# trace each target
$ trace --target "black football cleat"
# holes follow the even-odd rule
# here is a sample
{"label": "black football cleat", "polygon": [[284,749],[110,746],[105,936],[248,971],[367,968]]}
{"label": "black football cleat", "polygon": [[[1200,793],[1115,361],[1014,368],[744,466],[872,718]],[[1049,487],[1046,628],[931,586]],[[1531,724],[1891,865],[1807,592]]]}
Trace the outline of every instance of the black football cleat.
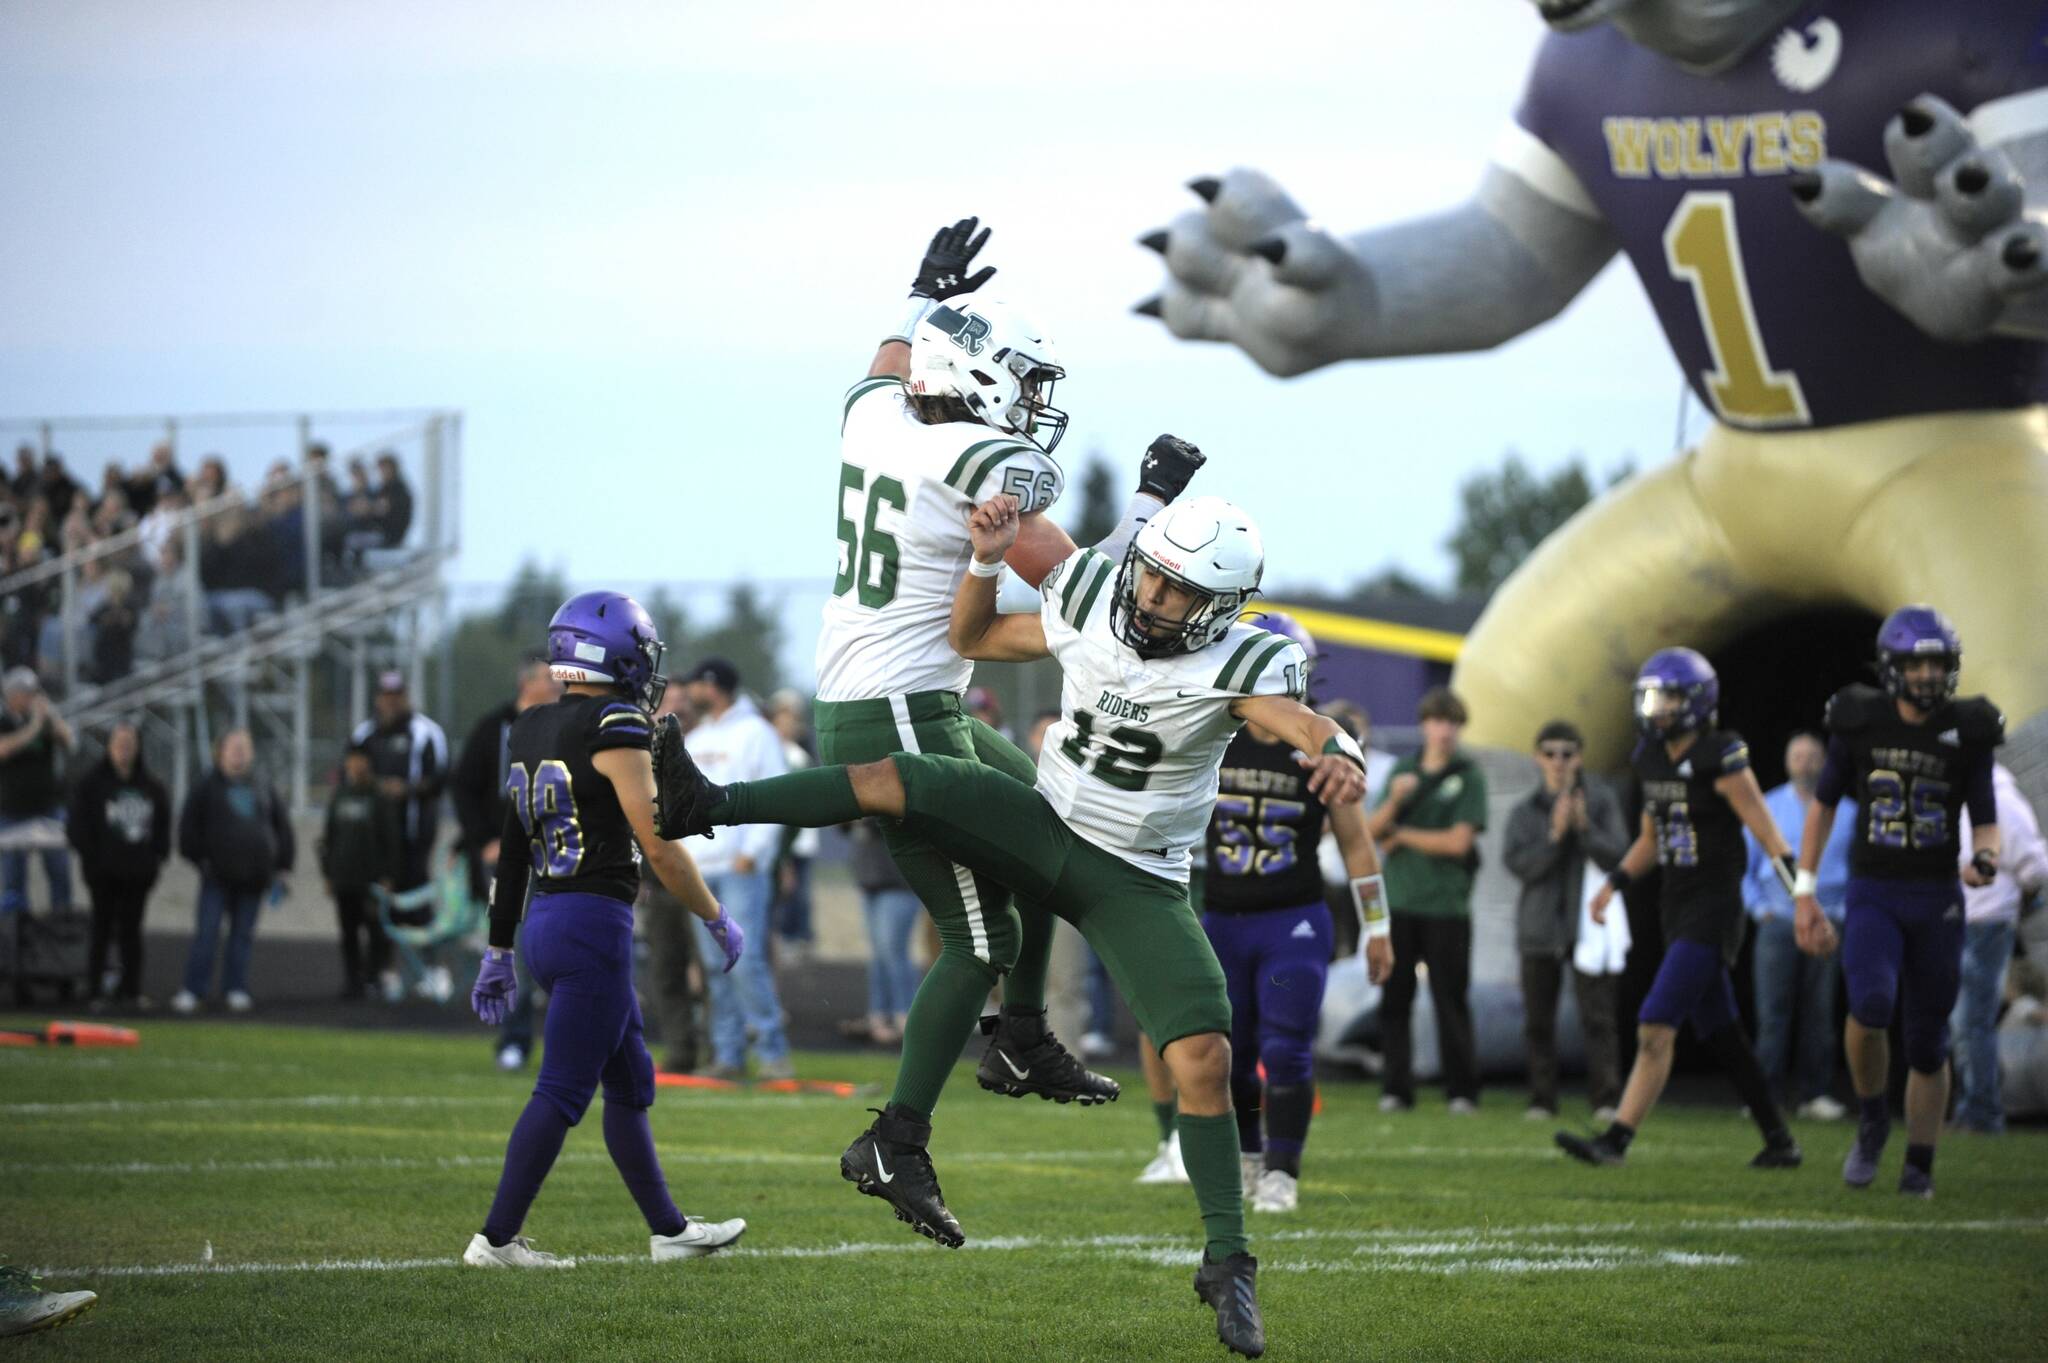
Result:
{"label": "black football cleat", "polygon": [[1239,1252],[1220,1262],[1212,1261],[1206,1253],[1194,1279],[1194,1287],[1199,1298],[1216,1310],[1218,1337],[1226,1347],[1244,1356],[1256,1358],[1263,1354],[1265,1347],[1262,1317],[1256,1296],[1255,1280],[1257,1261],[1251,1254]]}
{"label": "black football cleat", "polygon": [[650,751],[656,783],[654,810],[657,833],[670,840],[699,835],[711,837],[716,833],[706,813],[724,797],[725,787],[707,779],[686,749],[679,718],[671,713],[657,721]]}
{"label": "black football cleat", "polygon": [[877,1111],[877,1120],[844,1151],[840,1164],[842,1176],[856,1186],[861,1193],[883,1199],[891,1205],[897,1218],[927,1237],[951,1249],[964,1245],[964,1233],[945,1203],[927,1149],[931,1126],[902,1113],[893,1106],[887,1111]]}
{"label": "black football cleat", "polygon": [[1770,1139],[1750,1162],[1749,1168],[1762,1170],[1799,1168],[1803,1161],[1803,1151],[1795,1139],[1787,1134],[1779,1138]]}
{"label": "black football cleat", "polygon": [[1625,1153],[1603,1135],[1589,1138],[1568,1131],[1560,1131],[1555,1134],[1555,1144],[1574,1158],[1588,1164],[1599,1166],[1618,1166],[1625,1162]]}
{"label": "black football cleat", "polygon": [[983,1089],[1013,1097],[1035,1095],[1061,1103],[1077,1102],[1085,1106],[1117,1101],[1121,1091],[1118,1082],[1091,1071],[1058,1041],[1046,1024],[1046,1011],[1014,1012],[1006,1007],[1000,1013],[982,1018],[982,1030],[992,1038],[977,1070],[977,1081]]}

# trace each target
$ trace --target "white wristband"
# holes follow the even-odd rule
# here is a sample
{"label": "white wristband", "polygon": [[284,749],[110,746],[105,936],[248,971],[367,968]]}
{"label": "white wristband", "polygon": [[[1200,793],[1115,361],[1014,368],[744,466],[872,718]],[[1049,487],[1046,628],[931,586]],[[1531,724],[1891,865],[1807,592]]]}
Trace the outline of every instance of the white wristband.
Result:
{"label": "white wristband", "polygon": [[991,564],[985,564],[977,558],[971,558],[968,567],[968,571],[971,576],[982,578],[993,578],[1000,575],[1004,566],[1003,560],[999,560]]}
{"label": "white wristband", "polygon": [[1792,893],[1795,898],[1811,897],[1817,894],[1817,877],[1814,871],[1804,868],[1800,868],[1794,873]]}
{"label": "white wristband", "polygon": [[884,338],[884,343],[892,339],[910,345],[916,326],[922,321],[938,306],[936,300],[919,295],[912,295],[909,300],[909,310],[897,329]]}
{"label": "white wristband", "polygon": [[1383,875],[1375,874],[1371,876],[1352,878],[1350,884],[1354,904],[1359,914],[1367,938],[1390,936],[1391,927],[1385,897]]}

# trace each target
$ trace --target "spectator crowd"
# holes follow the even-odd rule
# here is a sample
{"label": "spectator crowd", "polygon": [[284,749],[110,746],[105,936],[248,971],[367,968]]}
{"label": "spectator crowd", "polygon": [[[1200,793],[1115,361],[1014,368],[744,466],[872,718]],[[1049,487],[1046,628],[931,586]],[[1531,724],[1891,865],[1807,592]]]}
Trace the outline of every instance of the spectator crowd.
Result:
{"label": "spectator crowd", "polygon": [[[171,445],[163,442],[137,467],[108,462],[96,487],[79,481],[57,452],[41,454],[25,443],[16,450],[12,474],[0,482],[0,581],[8,582],[0,599],[0,666],[31,668],[51,688],[66,676],[62,575],[52,573],[30,582],[8,581],[56,559],[107,545],[79,565],[74,608],[77,676],[95,684],[118,680],[142,664],[170,658],[191,645],[192,621],[205,633],[226,634],[246,627],[307,587],[308,486],[316,489],[322,581],[340,584],[359,572],[363,551],[401,547],[413,520],[413,494],[393,453],[349,461],[344,482],[335,476],[326,445],[309,444],[299,467],[276,460],[252,493],[237,486],[220,456],[208,455],[188,475]],[[196,576],[201,600],[192,602],[183,513],[202,507]]]}

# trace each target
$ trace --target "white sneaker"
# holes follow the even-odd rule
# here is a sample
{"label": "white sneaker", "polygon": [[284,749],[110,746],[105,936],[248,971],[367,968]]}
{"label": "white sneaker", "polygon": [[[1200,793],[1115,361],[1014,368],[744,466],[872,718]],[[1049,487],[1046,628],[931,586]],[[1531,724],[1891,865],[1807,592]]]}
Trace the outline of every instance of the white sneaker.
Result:
{"label": "white sneaker", "polygon": [[1178,1134],[1176,1130],[1170,1137],[1159,1142],[1156,1155],[1135,1181],[1139,1184],[1155,1185],[1164,1184],[1186,1184],[1190,1182],[1183,1159]]}
{"label": "white sneaker", "polygon": [[1595,1124],[1602,1127],[1610,1125],[1618,1118],[1618,1109],[1611,1105],[1597,1108],[1593,1111],[1592,1119]]}
{"label": "white sneaker", "polygon": [[225,995],[225,1002],[229,1012],[240,1013],[248,1012],[253,1008],[254,1002],[253,998],[248,992],[240,990],[232,990]]}
{"label": "white sneaker", "polygon": [[516,1236],[504,1246],[493,1246],[480,1231],[474,1235],[462,1258],[466,1265],[482,1268],[498,1267],[540,1269],[563,1269],[576,1267],[576,1260],[537,1250],[526,1236]]}
{"label": "white sneaker", "polygon": [[1405,1112],[1411,1110],[1412,1104],[1393,1094],[1385,1094],[1378,1101],[1378,1111],[1384,1114],[1392,1114]]}
{"label": "white sneaker", "polygon": [[1473,1100],[1462,1097],[1450,1099],[1448,1106],[1448,1112],[1452,1115],[1466,1116],[1476,1114],[1478,1109],[1476,1104]]}
{"label": "white sneaker", "polygon": [[525,1050],[516,1044],[507,1044],[498,1052],[496,1064],[501,1071],[512,1072],[522,1069],[525,1063],[526,1055]]}
{"label": "white sneaker", "polygon": [[1079,1051],[1083,1058],[1090,1060],[1099,1060],[1111,1056],[1115,1050],[1115,1044],[1112,1038],[1104,1034],[1092,1031],[1084,1034],[1079,1041]]}
{"label": "white sneaker", "polygon": [[1805,1119],[1824,1121],[1840,1121],[1848,1114],[1845,1106],[1830,1096],[1823,1094],[1812,1099],[1795,1109],[1795,1116]]}
{"label": "white sneaker", "polygon": [[1265,1171],[1259,1180],[1250,1202],[1251,1210],[1265,1212],[1286,1212],[1296,1210],[1298,1203],[1298,1180],[1283,1170],[1270,1169]]}
{"label": "white sneaker", "polygon": [[1255,1194],[1260,1180],[1264,1173],[1263,1154],[1241,1154],[1241,1173],[1242,1191],[1244,1199],[1249,1202]]}
{"label": "white sneaker", "polygon": [[1557,1115],[1555,1110],[1539,1104],[1531,1104],[1524,1112],[1524,1119],[1530,1121],[1547,1121],[1554,1120]]}
{"label": "white sneaker", "polygon": [[169,1000],[169,1006],[174,1013],[188,1016],[196,1012],[200,1000],[190,991],[182,988]]}
{"label": "white sneaker", "polygon": [[650,1237],[651,1258],[657,1262],[706,1256],[737,1243],[747,1228],[746,1220],[737,1218],[721,1222],[707,1222],[687,1217],[684,1230],[675,1236],[654,1235]]}

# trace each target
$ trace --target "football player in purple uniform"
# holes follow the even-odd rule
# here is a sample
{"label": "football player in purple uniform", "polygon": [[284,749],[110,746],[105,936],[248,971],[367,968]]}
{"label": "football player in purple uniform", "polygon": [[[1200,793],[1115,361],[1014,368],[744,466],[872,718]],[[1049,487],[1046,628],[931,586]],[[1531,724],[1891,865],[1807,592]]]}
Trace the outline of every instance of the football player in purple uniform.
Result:
{"label": "football player in purple uniform", "polygon": [[1877,666],[1883,689],[1850,685],[1831,698],[1827,709],[1828,759],[1805,824],[1795,887],[1795,929],[1802,947],[1819,954],[1832,948],[1834,935],[1815,898],[1816,870],[1843,795],[1856,801],[1858,826],[1851,848],[1842,945],[1850,1015],[1845,1027],[1845,1050],[1861,1109],[1857,1138],[1843,1166],[1844,1182],[1859,1189],[1873,1182],[1890,1127],[1886,1093],[1890,1061],[1887,1029],[1897,1008],[1909,1070],[1905,1101],[1908,1141],[1899,1187],[1902,1193],[1931,1198],[1934,1155],[1948,1096],[1948,1020],[1958,994],[1966,918],[1956,869],[1961,855],[1958,811],[1968,805],[1973,853],[1961,879],[1974,887],[1988,884],[1997,874],[2001,846],[1993,784],[1993,753],[2003,739],[2003,716],[1983,697],[1957,698],[1962,639],[1941,613],[1927,606],[1906,606],[1891,613],[1877,635]]}
{"label": "football player in purple uniform", "polygon": [[[1296,375],[1341,360],[1492,348],[1557,316],[1617,253],[1626,255],[1696,396],[1718,419],[1691,452],[1630,479],[1554,536],[1495,595],[1461,651],[1454,683],[1472,704],[1475,741],[1511,748],[1554,712],[1578,712],[1612,680],[1610,661],[1681,639],[1710,649],[1796,603],[1843,602],[1877,612],[1940,591],[1977,647],[1972,674],[2007,703],[2023,734],[2048,744],[2048,633],[2030,624],[2048,568],[2048,318],[2048,49],[2036,0],[1535,0],[1549,27],[1518,105],[1471,200],[1445,212],[1341,237],[1321,230],[1273,180],[1248,169],[1192,182],[1204,203],[1143,240],[1166,257],[1167,285],[1142,308],[1182,337],[1233,342],[1273,374]],[[1590,764],[1618,759],[1627,733],[1618,716],[1587,716]],[[1555,640],[1583,634],[1597,614],[1604,647],[1559,651]]]}
{"label": "football player in purple uniform", "polygon": [[[1203,926],[1226,976],[1232,1011],[1230,1082],[1243,1159],[1247,1199],[1254,1211],[1287,1212],[1297,1207],[1301,1160],[1315,1101],[1312,1053],[1333,945],[1333,928],[1316,854],[1326,819],[1343,853],[1372,983],[1382,983],[1393,968],[1391,931],[1378,855],[1359,804],[1328,806],[1309,788],[1293,745],[1254,723],[1247,723],[1223,753],[1216,806],[1206,837]],[[1312,671],[1318,653],[1313,638],[1290,616],[1274,611],[1252,622],[1298,643]]]}
{"label": "football player in purple uniform", "polygon": [[531,977],[549,993],[541,1065],[533,1094],[513,1129],[495,1200],[462,1259],[476,1267],[567,1268],[576,1261],[536,1249],[520,1229],[566,1137],[602,1085],[606,1148],[648,1223],[655,1261],[700,1257],[737,1242],[746,1222],[686,1219],[674,1206],[656,1153],[647,1113],[655,1097],[654,1064],[646,1047],[632,976],[633,909],[643,856],[669,892],[707,923],[732,969],[743,949],[743,934],[713,897],[686,850],[656,834],[650,712],[667,685],[660,671],[664,648],[647,613],[633,599],[614,592],[588,592],[567,601],[550,621],[547,656],[554,679],[566,684],[562,699],[523,711],[508,734],[508,809],[491,901],[489,943],[471,997],[481,1020],[496,1027],[516,999],[513,942],[525,910],[523,948]]}
{"label": "football player in purple uniform", "polygon": [[1688,648],[1662,649],[1644,662],[1634,685],[1634,713],[1642,735],[1632,761],[1646,797],[1640,834],[1590,903],[1593,918],[1603,924],[1614,894],[1657,865],[1665,955],[1639,1013],[1638,1052],[1614,1123],[1594,1138],[1558,1131],[1555,1142],[1571,1156],[1594,1165],[1619,1165],[1670,1076],[1678,1025],[1687,1021],[1724,1068],[1766,1141],[1750,1165],[1759,1169],[1796,1168],[1802,1161],[1739,1019],[1730,969],[1739,951],[1746,922],[1740,888],[1747,864],[1745,826],[1772,858],[1790,888],[1792,853],[1763,801],[1742,737],[1717,727],[1719,679],[1704,657]]}

